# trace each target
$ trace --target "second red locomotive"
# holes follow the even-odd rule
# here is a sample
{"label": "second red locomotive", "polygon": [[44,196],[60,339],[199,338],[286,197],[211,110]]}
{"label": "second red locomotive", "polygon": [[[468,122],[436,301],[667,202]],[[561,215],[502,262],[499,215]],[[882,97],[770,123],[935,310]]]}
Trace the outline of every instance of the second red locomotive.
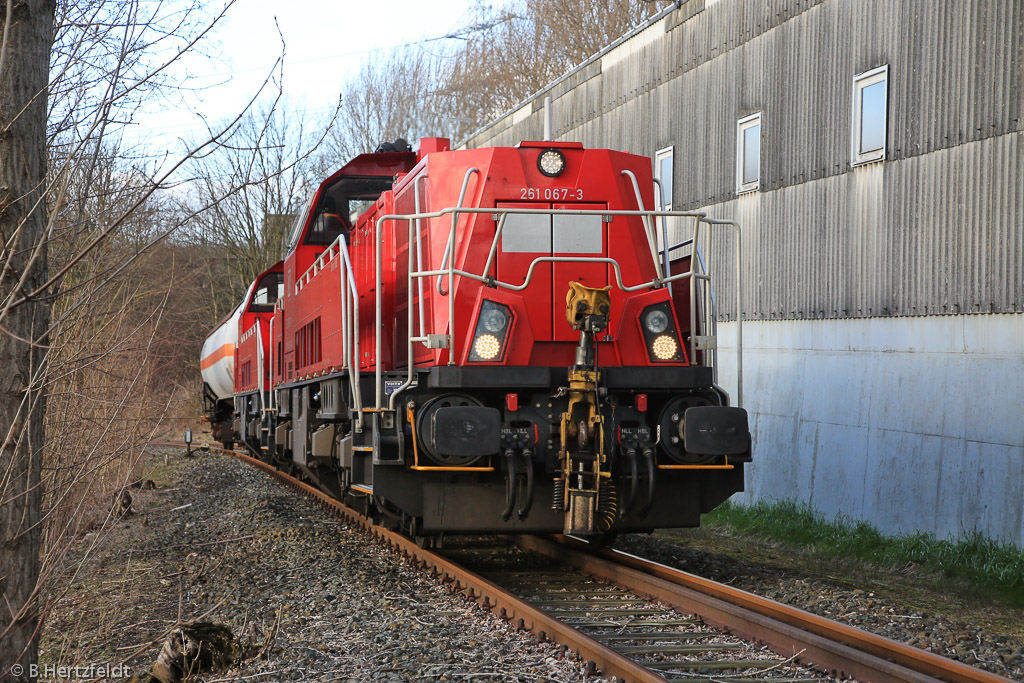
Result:
{"label": "second red locomotive", "polygon": [[232,396],[211,396],[224,441],[239,440],[279,466],[300,471],[318,486],[412,535],[529,531],[595,535],[699,524],[699,516],[743,487],[743,465],[752,457],[746,414],[716,385],[712,339],[715,312],[700,259],[683,258],[670,265],[656,235],[660,215],[700,224],[701,215],[655,211],[651,161],[645,157],[572,143],[524,142],[514,148],[450,150],[447,139],[429,138],[414,153],[401,141],[373,154],[360,155],[322,183],[294,223],[285,260],[256,281],[233,320],[238,327]]}

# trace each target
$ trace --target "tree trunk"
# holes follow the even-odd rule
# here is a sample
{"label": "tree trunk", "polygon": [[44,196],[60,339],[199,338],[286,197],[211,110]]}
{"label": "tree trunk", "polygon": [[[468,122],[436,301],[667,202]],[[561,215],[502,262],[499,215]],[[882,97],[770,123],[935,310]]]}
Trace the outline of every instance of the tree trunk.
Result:
{"label": "tree trunk", "polygon": [[46,208],[43,200],[46,178],[46,132],[48,71],[55,10],[54,0],[0,0],[0,165],[0,347],[0,680],[29,680],[29,666],[36,662],[39,609],[37,594],[40,560],[41,490],[40,486],[44,406],[40,368],[45,360],[45,332],[49,324],[49,305],[35,298],[13,308],[9,305],[46,281]]}

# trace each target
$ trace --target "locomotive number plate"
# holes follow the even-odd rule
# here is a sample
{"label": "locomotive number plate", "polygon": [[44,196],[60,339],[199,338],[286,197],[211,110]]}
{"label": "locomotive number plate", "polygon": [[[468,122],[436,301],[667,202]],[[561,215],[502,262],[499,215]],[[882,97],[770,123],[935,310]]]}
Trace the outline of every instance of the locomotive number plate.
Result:
{"label": "locomotive number plate", "polygon": [[581,201],[584,197],[583,190],[579,188],[551,188],[523,187],[521,191],[520,199],[531,200],[537,200],[560,201],[568,200]]}

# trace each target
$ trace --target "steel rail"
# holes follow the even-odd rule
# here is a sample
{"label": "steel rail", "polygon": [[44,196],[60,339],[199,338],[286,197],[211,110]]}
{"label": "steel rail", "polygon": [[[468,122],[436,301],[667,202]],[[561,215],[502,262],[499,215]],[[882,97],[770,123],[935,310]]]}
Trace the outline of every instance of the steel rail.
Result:
{"label": "steel rail", "polygon": [[536,633],[541,639],[548,639],[572,649],[584,660],[593,662],[605,675],[640,683],[665,683],[665,678],[617,652],[504,590],[490,581],[429,550],[421,548],[411,539],[373,524],[369,519],[317,488],[288,475],[260,460],[236,451],[219,449],[259,469],[297,490],[308,495],[398,551],[441,576],[455,582],[466,595],[520,628]]}
{"label": "steel rail", "polygon": [[[592,548],[587,542],[567,536],[511,535],[504,537],[519,547],[561,562],[584,573],[660,601],[686,613],[699,615],[707,624],[765,645],[786,658],[801,650],[798,661],[812,664],[815,668],[869,683],[1008,683],[1010,679],[759,596],[620,551]],[[312,497],[372,535],[447,580],[453,581],[466,595],[519,627],[572,649],[584,659],[595,663],[607,675],[630,681],[665,683],[666,678],[617,652],[515,596],[494,583],[429,550],[420,548],[413,540],[373,524],[368,518],[313,486],[284,473],[258,459],[236,451],[211,446],[261,470],[293,488]],[[180,442],[151,441],[152,445],[183,446]]]}
{"label": "steel rail", "polygon": [[794,648],[806,650],[800,659],[812,663],[818,668],[862,681],[883,683],[941,681],[952,683],[1008,683],[1007,679],[992,673],[747,592],[620,551],[591,548],[585,541],[563,536],[544,537],[520,535],[510,537],[517,545],[570,565],[583,572],[645,594],[689,612],[699,614],[709,624],[763,643],[783,656],[792,656]]}

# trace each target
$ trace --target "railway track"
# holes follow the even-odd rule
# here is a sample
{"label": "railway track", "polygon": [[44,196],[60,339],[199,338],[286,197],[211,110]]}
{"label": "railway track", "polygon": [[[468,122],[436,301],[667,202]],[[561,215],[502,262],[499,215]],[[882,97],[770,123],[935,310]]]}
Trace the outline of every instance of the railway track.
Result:
{"label": "railway track", "polygon": [[[312,497],[445,580],[451,587],[522,628],[572,649],[592,665],[592,672],[627,681],[656,682],[720,681],[742,683],[820,680],[806,674],[808,666],[824,675],[881,683],[897,682],[1004,683],[1009,679],[730,587],[618,551],[590,548],[586,542],[566,537],[518,536],[450,539],[442,550],[421,549],[414,541],[379,526],[318,489],[238,451],[224,451]],[[751,643],[764,644],[779,657],[750,656]]]}

